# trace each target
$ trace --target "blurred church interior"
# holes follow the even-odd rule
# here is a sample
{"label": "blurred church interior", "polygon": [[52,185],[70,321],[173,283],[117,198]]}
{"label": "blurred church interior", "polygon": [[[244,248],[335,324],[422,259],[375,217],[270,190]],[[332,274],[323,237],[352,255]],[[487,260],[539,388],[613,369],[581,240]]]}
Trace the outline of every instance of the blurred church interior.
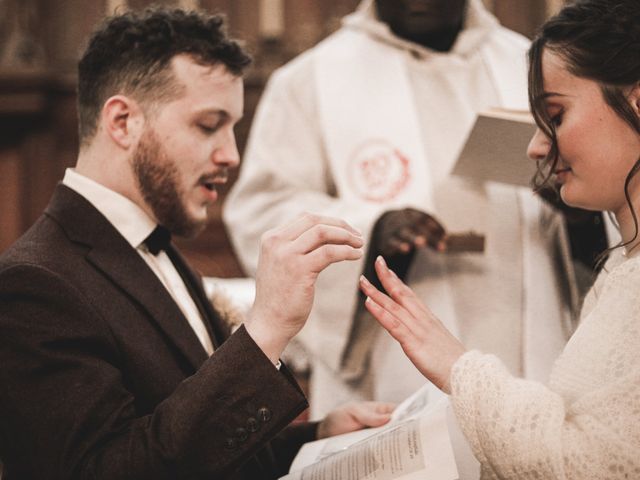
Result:
{"label": "blurred church interior", "polygon": [[[234,36],[245,40],[256,60],[245,80],[245,117],[237,127],[238,147],[242,153],[256,103],[271,72],[286,61],[315,44],[338,27],[342,17],[355,9],[360,0],[163,0],[0,0],[0,253],[4,250],[34,222],[47,203],[56,183],[62,178],[65,168],[75,164],[78,143],[76,129],[75,90],[75,68],[77,57],[94,25],[107,15],[125,9],[140,9],[152,3],[222,13],[227,16],[230,31]],[[203,235],[194,240],[179,240],[180,247],[203,275],[227,278],[244,276],[232,250],[220,219],[221,201],[213,207],[211,223]],[[563,0],[483,0],[504,25],[530,37],[545,18],[559,8]]]}

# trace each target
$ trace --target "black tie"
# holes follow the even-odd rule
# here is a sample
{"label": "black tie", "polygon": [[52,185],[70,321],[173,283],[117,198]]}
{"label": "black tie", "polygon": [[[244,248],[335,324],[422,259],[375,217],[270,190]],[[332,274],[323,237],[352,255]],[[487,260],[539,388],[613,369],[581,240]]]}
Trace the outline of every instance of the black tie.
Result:
{"label": "black tie", "polygon": [[152,232],[144,241],[145,245],[146,245],[148,250],[151,254],[156,255],[161,251],[166,251],[170,243],[171,239],[171,234],[167,228],[161,226],[157,226]]}
{"label": "black tie", "polygon": [[216,331],[210,315],[204,305],[209,301],[204,291],[200,286],[199,281],[182,258],[171,245],[171,234],[169,230],[159,224],[143,242],[146,246],[149,252],[155,256],[161,251],[165,251],[177,272],[182,279],[190,295],[199,311],[215,348],[219,347],[219,339],[222,338],[222,334]]}

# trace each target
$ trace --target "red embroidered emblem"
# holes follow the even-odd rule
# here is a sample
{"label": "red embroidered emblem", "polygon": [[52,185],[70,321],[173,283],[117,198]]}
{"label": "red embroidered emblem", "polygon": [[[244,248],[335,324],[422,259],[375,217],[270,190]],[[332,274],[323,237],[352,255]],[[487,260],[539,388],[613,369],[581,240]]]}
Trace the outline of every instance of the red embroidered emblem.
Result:
{"label": "red embroidered emblem", "polygon": [[389,143],[383,140],[370,140],[356,148],[350,159],[348,169],[349,181],[356,194],[366,200],[380,203],[388,201],[396,197],[406,186],[410,179],[409,160],[399,150]]}

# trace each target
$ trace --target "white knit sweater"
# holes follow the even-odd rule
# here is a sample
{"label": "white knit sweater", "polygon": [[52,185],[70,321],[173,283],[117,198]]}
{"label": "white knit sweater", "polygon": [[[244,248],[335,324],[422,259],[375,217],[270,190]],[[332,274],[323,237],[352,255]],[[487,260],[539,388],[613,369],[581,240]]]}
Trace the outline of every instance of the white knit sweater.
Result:
{"label": "white knit sweater", "polygon": [[512,377],[496,357],[473,351],[466,353],[455,364],[452,373],[452,402],[461,427],[482,467],[482,479],[640,479],[640,257],[626,259],[616,250],[585,300],[579,327],[554,365],[548,386]]}

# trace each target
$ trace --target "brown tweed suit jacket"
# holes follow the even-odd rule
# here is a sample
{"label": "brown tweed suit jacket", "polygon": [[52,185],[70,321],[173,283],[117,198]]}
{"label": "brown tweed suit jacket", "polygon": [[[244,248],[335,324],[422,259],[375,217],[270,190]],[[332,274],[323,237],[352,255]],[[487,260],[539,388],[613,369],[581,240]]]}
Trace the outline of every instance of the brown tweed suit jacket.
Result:
{"label": "brown tweed suit jacket", "polygon": [[242,327],[229,337],[226,326],[207,301],[199,278],[191,271],[187,280],[217,349],[209,359],[182,313],[144,261],[103,216],[81,196],[65,186],[58,186],[47,211],[19,241],[0,257],[0,457],[5,465],[5,479],[202,479],[206,478],[271,479],[284,473],[301,444],[316,435],[314,425],[287,426],[307,405],[306,399],[285,367],[278,372]]}

